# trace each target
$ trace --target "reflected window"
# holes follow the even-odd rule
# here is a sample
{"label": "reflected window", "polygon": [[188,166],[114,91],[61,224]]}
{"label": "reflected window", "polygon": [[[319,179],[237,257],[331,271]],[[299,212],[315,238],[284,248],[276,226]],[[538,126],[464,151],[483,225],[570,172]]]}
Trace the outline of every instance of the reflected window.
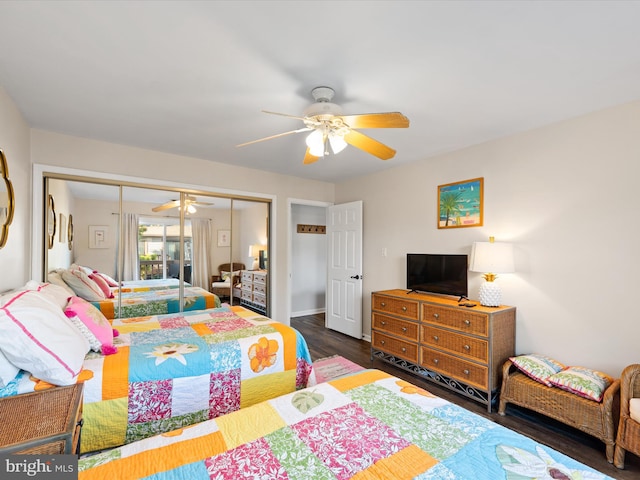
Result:
{"label": "reflected window", "polygon": [[[139,222],[139,240],[140,279],[144,280],[153,279],[179,278],[180,250],[180,227],[178,219],[141,218]],[[191,283],[192,239],[191,221],[185,219],[184,244],[184,279],[186,283]]]}

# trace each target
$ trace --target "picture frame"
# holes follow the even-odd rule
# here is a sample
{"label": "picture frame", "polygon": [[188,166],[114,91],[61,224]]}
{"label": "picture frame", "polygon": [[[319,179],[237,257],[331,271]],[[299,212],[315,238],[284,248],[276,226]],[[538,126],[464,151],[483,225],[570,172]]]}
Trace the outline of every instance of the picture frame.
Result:
{"label": "picture frame", "polygon": [[108,243],[108,226],[104,225],[89,225],[89,249],[102,249],[109,248]]}
{"label": "picture frame", "polygon": [[218,230],[217,233],[217,246],[220,247],[229,247],[231,243],[230,232],[230,230]]}
{"label": "picture frame", "polygon": [[477,227],[483,225],[483,208],[484,178],[482,177],[441,185],[438,186],[438,220],[437,225],[439,229]]}

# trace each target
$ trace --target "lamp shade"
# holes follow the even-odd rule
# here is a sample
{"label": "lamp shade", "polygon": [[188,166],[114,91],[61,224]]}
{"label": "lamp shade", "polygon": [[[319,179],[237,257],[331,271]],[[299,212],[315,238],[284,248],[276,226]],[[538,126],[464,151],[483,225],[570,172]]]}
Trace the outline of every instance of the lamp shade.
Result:
{"label": "lamp shade", "polygon": [[515,272],[513,249],[513,245],[509,243],[493,242],[474,242],[472,246],[471,256],[469,270],[473,272],[488,273],[510,273]]}

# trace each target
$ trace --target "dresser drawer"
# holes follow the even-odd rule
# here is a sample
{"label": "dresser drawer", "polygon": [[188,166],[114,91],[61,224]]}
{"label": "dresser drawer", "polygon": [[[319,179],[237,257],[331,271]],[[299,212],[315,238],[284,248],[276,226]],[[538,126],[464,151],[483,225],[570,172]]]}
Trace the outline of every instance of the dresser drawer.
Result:
{"label": "dresser drawer", "polygon": [[248,290],[243,288],[242,291],[241,298],[242,300],[251,301],[249,302],[253,301],[253,294],[251,290]]}
{"label": "dresser drawer", "polygon": [[373,329],[379,330],[417,342],[418,340],[418,324],[404,320],[373,312],[372,316],[373,320],[372,325]]}
{"label": "dresser drawer", "polygon": [[489,333],[488,322],[488,314],[471,312],[467,310],[448,308],[427,304],[423,304],[422,321],[440,325],[466,333],[487,337]]}
{"label": "dresser drawer", "polygon": [[466,384],[475,386],[482,389],[488,389],[488,367],[475,364],[430,348],[422,346],[420,354],[420,365],[458,380]]}
{"label": "dresser drawer", "polygon": [[266,306],[266,296],[263,294],[255,293],[255,291],[254,290],[253,298],[253,302],[258,305],[262,306]]}
{"label": "dresser drawer", "polygon": [[408,299],[401,299],[378,295],[373,294],[373,302],[372,309],[375,310],[399,316],[413,320],[418,320],[419,312],[419,303],[420,302]]}
{"label": "dresser drawer", "polygon": [[266,275],[263,273],[254,273],[253,276],[253,280],[254,284],[259,284],[263,286],[266,286]]}
{"label": "dresser drawer", "polygon": [[372,347],[374,348],[410,361],[416,363],[418,360],[418,348],[417,344],[408,342],[374,331],[372,333]]}
{"label": "dresser drawer", "polygon": [[420,342],[423,344],[450,351],[450,352],[462,355],[484,363],[488,363],[489,353],[489,345],[488,341],[463,335],[457,333],[434,327],[421,325],[421,335]]}
{"label": "dresser drawer", "polygon": [[258,293],[264,295],[266,294],[266,284],[262,283],[254,283],[253,286],[253,291],[254,293]]}
{"label": "dresser drawer", "polygon": [[241,276],[241,280],[243,284],[247,282],[250,283],[253,281],[253,275],[252,273],[247,271],[243,271]]}

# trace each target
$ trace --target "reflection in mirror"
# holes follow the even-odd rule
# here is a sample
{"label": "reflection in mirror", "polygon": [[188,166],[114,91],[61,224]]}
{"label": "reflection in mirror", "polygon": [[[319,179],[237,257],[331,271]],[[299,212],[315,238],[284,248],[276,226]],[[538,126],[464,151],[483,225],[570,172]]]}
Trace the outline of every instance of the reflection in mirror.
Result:
{"label": "reflection in mirror", "polygon": [[68,249],[71,251],[73,248],[73,239],[74,231],[73,218],[72,214],[69,214],[67,232],[67,237]]}
{"label": "reflection in mirror", "polygon": [[[233,199],[200,192],[184,193],[168,190],[127,185],[119,186],[87,182],[83,180],[48,178],[48,190],[56,199],[56,209],[69,215],[71,250],[65,248],[66,254],[59,252],[57,245],[49,251],[47,272],[60,268],[67,268],[73,263],[107,274],[124,286],[115,289],[120,299],[134,282],[146,282],[144,288],[150,285],[177,288],[184,282],[185,289],[180,305],[192,300],[189,289],[196,286],[219,296],[221,301],[234,305],[240,304],[242,299],[241,270],[251,270],[253,262],[246,254],[251,245],[265,245],[262,256],[268,251],[268,203],[244,199]],[[213,283],[221,279],[221,266],[237,274],[224,285],[224,290],[214,290]],[[88,233],[97,229],[104,235],[104,241],[90,243]],[[185,223],[181,241],[181,212]],[[263,262],[260,266],[268,273],[268,266]],[[268,306],[268,295],[263,301]]]}
{"label": "reflection in mirror", "polygon": [[3,151],[0,149],[0,174],[3,180],[0,184],[0,248],[4,247],[8,238],[9,226],[13,219],[15,204],[15,198],[12,184],[9,178],[8,168],[6,158]]}
{"label": "reflection in mirror", "polygon": [[47,226],[48,248],[51,250],[54,246],[57,222],[54,199],[50,193],[48,196],[47,211]]}

